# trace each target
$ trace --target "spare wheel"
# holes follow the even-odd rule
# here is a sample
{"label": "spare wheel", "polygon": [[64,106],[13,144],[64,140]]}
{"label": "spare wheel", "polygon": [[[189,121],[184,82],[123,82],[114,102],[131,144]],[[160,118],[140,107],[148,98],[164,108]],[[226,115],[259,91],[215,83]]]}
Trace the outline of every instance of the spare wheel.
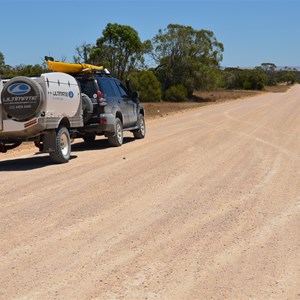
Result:
{"label": "spare wheel", "polygon": [[91,117],[92,117],[93,111],[93,105],[92,101],[86,94],[82,93],[81,95],[82,99],[83,118],[84,123],[88,122]]}
{"label": "spare wheel", "polygon": [[27,77],[22,76],[18,76],[10,80],[3,88],[1,95],[2,104],[5,111],[9,116],[19,121],[24,121],[29,119],[35,116],[39,112],[41,105],[44,100],[44,94],[42,89],[40,85],[35,81]]}

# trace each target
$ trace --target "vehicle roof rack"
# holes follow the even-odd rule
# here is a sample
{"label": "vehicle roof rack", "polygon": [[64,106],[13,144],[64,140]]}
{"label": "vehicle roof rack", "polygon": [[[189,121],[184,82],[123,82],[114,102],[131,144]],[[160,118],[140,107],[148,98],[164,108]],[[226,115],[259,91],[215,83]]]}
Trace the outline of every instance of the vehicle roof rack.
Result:
{"label": "vehicle roof rack", "polygon": [[111,76],[110,72],[106,68],[102,70],[98,70],[87,68],[89,69],[85,69],[78,73],[69,74],[75,76],[92,75],[98,75],[111,77]]}

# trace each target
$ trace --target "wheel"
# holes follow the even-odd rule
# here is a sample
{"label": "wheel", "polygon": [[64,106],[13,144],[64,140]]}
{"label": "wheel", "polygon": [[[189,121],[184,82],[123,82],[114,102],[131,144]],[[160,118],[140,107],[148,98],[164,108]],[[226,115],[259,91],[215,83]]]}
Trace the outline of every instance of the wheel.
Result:
{"label": "wheel", "polygon": [[134,138],[137,139],[143,139],[145,136],[146,131],[145,124],[144,116],[141,114],[139,115],[138,126],[140,128],[134,131],[133,132]]}
{"label": "wheel", "polygon": [[93,105],[92,101],[86,94],[82,93],[81,96],[82,100],[83,118],[84,123],[87,123],[90,119],[92,117],[93,111]]}
{"label": "wheel", "polygon": [[108,141],[111,146],[117,147],[122,145],[123,143],[123,128],[122,123],[119,118],[116,118],[116,130],[113,136],[108,136]]}
{"label": "wheel", "polygon": [[92,135],[85,135],[83,138],[84,142],[88,144],[90,144],[94,142],[96,137],[94,134],[90,134]]}
{"label": "wheel", "polygon": [[16,120],[21,121],[28,120],[38,114],[41,106],[45,98],[44,93],[40,85],[35,81],[33,79],[22,76],[18,76],[8,81],[8,82],[3,88],[1,96],[3,109],[4,109],[6,113]]}
{"label": "wheel", "polygon": [[55,143],[54,148],[55,146],[55,151],[49,153],[50,157],[54,162],[59,163],[65,163],[69,161],[71,153],[71,142],[69,132],[67,128],[65,127],[59,127],[56,132],[55,139]]}

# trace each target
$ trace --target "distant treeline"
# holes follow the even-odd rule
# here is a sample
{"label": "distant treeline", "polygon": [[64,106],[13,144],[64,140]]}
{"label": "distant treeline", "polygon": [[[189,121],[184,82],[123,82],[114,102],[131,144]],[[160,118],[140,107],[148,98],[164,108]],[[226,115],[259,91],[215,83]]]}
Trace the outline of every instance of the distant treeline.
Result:
{"label": "distant treeline", "polygon": [[[253,69],[231,68],[222,68],[221,63],[223,56],[224,46],[216,38],[213,32],[208,30],[197,30],[189,26],[170,24],[163,30],[159,30],[152,40],[141,41],[137,31],[130,26],[108,23],[95,44],[84,43],[75,49],[74,63],[88,63],[96,65],[103,65],[110,70],[111,74],[121,79],[130,78],[134,89],[140,91],[142,101],[161,101],[162,99],[172,101],[182,101],[192,96],[194,90],[232,89],[263,90],[266,85],[293,84],[300,81],[300,71],[286,67],[279,69],[274,63],[265,62]],[[47,71],[45,64],[39,65],[20,65],[13,67],[5,64],[5,56],[0,52],[0,76],[4,78],[11,78],[19,75],[26,76],[37,76]]]}

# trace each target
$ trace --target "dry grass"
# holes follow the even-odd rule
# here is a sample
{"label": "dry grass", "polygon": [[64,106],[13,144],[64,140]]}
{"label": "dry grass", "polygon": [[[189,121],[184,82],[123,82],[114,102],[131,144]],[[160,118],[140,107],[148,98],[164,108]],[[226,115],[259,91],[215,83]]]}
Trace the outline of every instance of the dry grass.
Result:
{"label": "dry grass", "polygon": [[219,102],[236,99],[248,97],[251,97],[262,93],[261,91],[245,90],[217,90],[213,91],[195,91],[193,96],[193,101],[200,102]]}
{"label": "dry grass", "polygon": [[265,89],[266,92],[281,93],[283,93],[287,91],[291,86],[292,85],[278,85],[276,86],[267,86]]}
{"label": "dry grass", "polygon": [[187,102],[176,103],[172,102],[161,102],[157,103],[143,103],[146,113],[146,118],[149,119],[157,118],[162,117],[179,112],[203,106],[205,105],[205,103]]}
{"label": "dry grass", "polygon": [[231,100],[255,96],[264,93],[271,93],[285,92],[292,86],[284,85],[280,85],[278,86],[266,87],[264,91],[242,90],[217,90],[208,92],[206,91],[195,91],[192,99],[186,102],[175,103],[173,102],[146,103],[143,103],[146,111],[146,118],[151,119],[155,118],[162,117],[179,112],[215,103],[218,103]]}

